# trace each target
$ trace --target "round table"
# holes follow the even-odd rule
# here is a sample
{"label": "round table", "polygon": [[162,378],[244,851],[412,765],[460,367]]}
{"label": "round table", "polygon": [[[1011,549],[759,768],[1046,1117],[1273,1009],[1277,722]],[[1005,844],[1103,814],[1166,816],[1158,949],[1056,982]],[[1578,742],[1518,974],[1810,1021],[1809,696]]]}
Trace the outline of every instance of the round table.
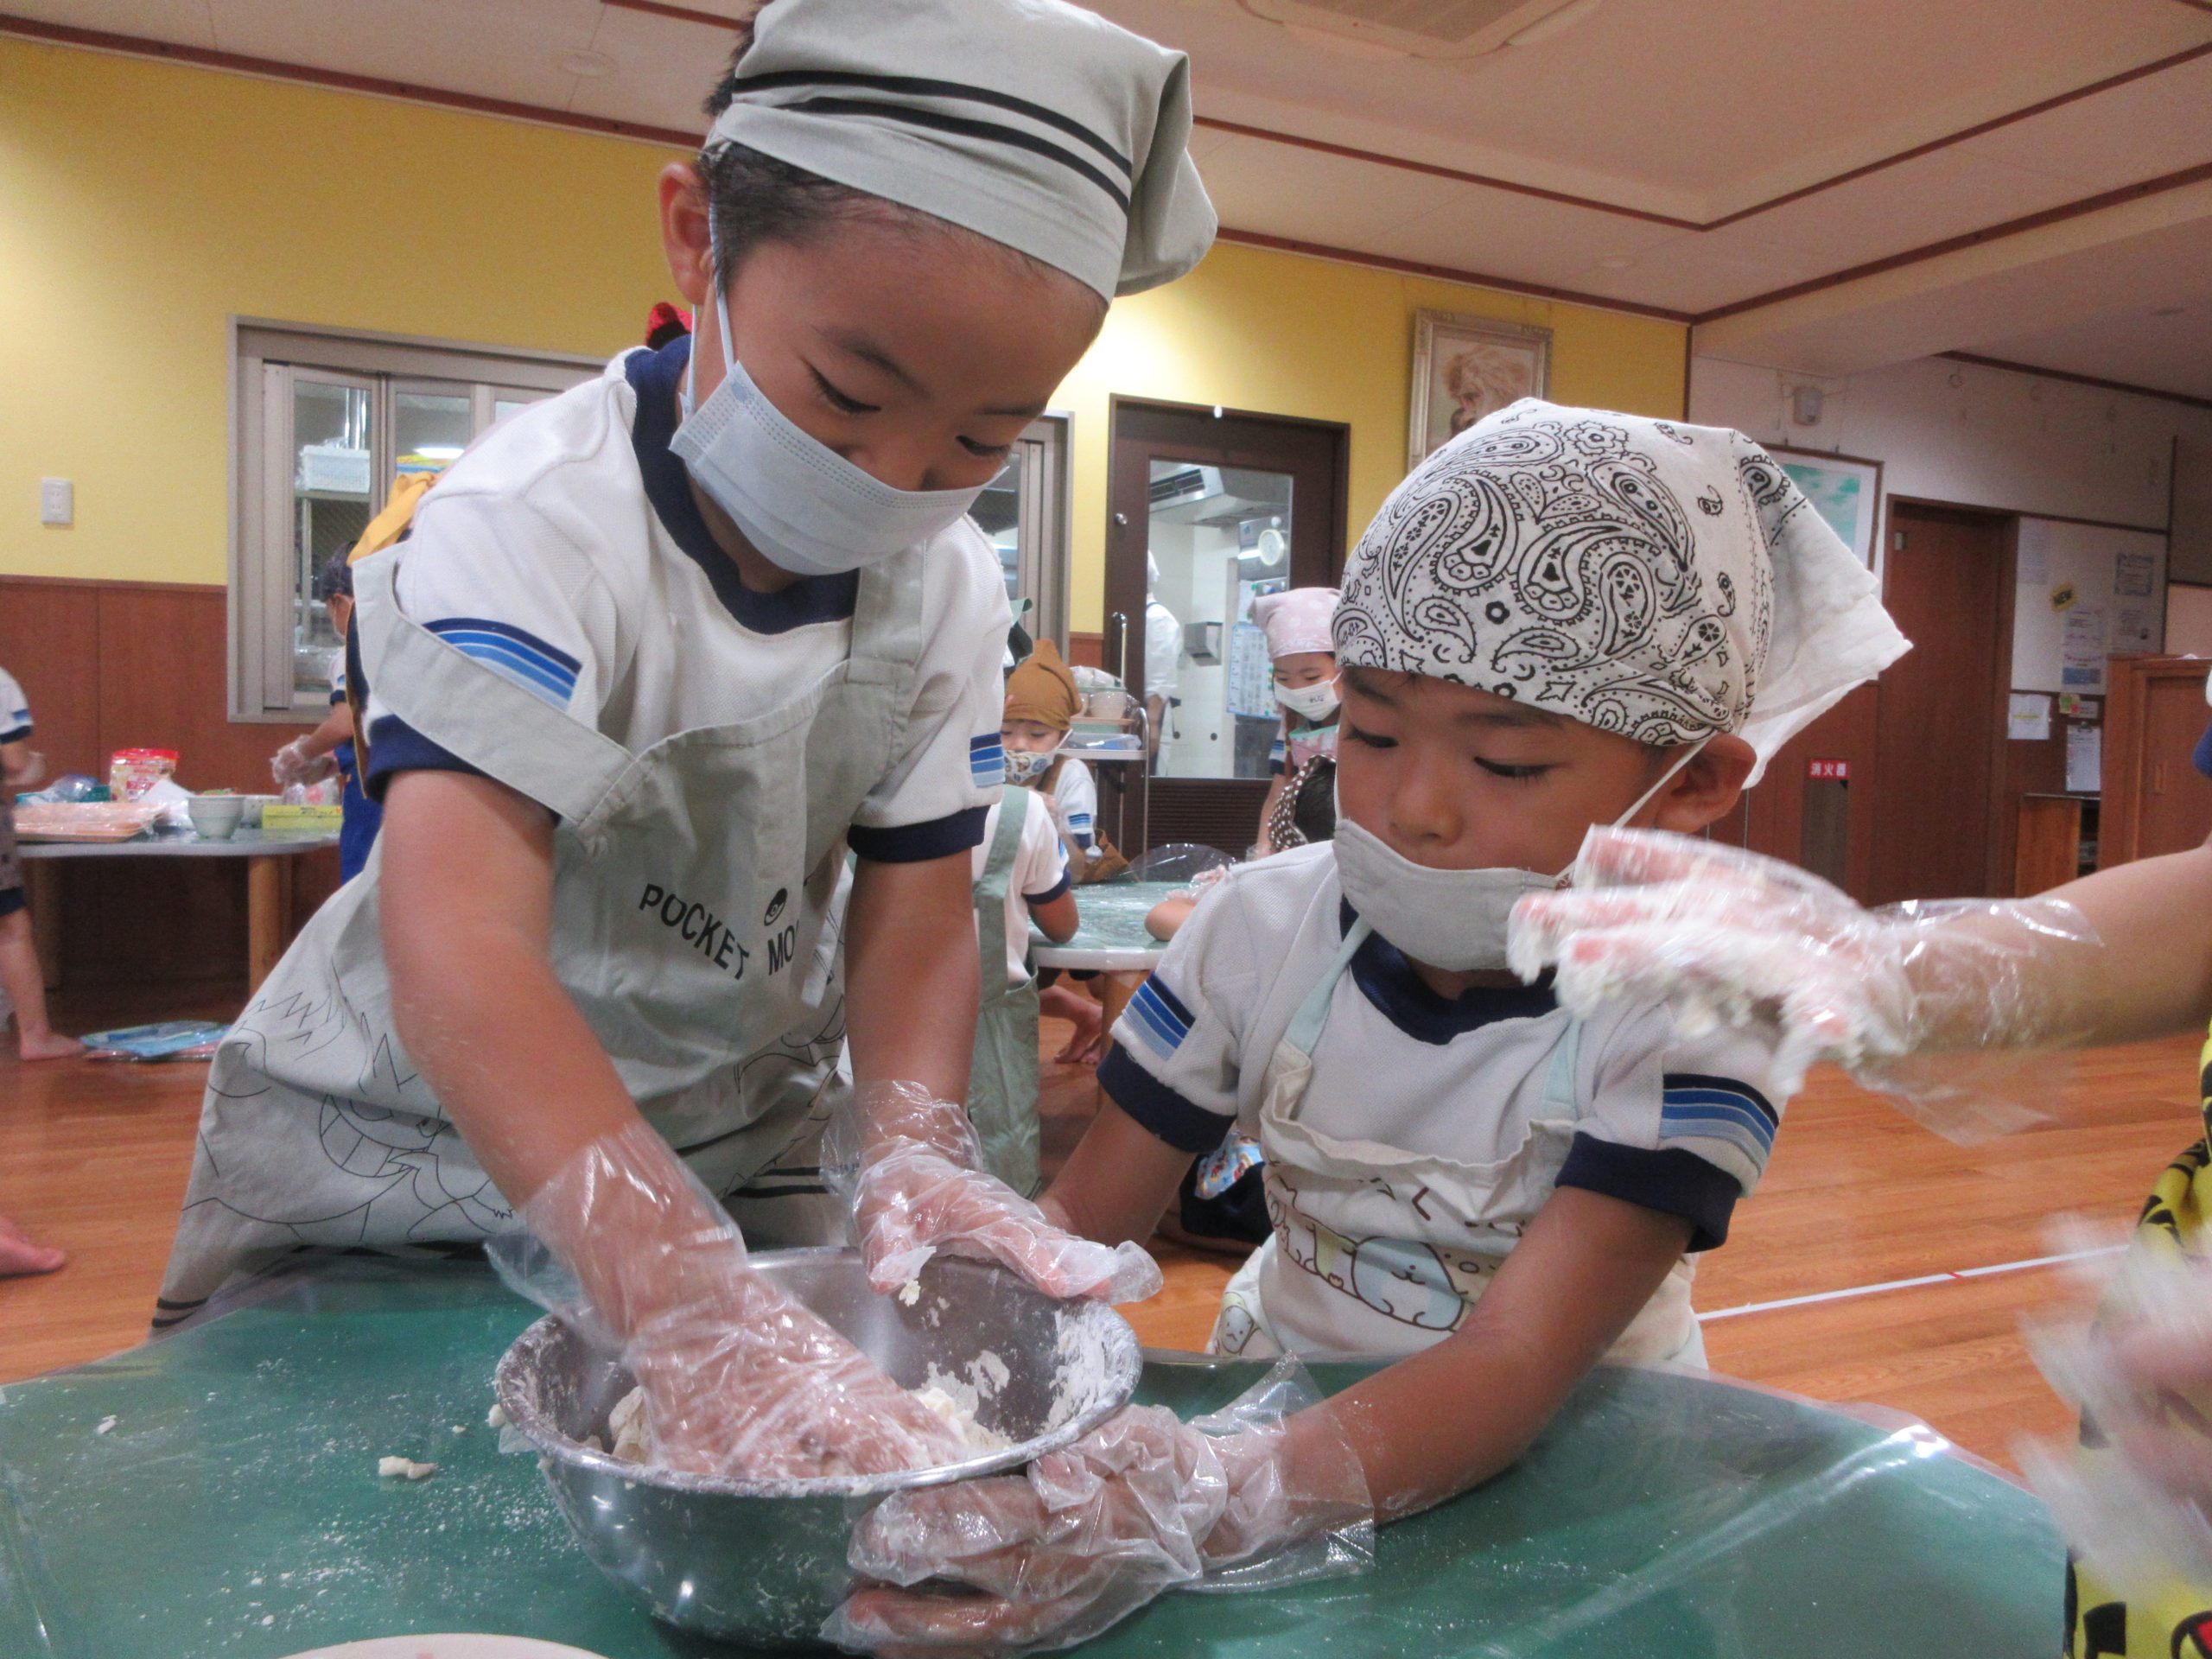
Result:
{"label": "round table", "polygon": [[[273,833],[243,828],[230,841],[207,840],[190,831],[151,834],[128,841],[95,843],[19,840],[17,852],[28,864],[57,860],[168,857],[246,859],[249,994],[257,991],[283,952],[290,936],[294,861],[302,855],[339,844],[337,832]],[[41,879],[28,897],[33,911],[33,930],[44,951],[51,951],[63,925],[56,883]],[[49,987],[56,982],[50,958],[48,964]]]}
{"label": "round table", "polygon": [[1068,942],[1054,944],[1032,928],[1030,959],[1034,967],[1098,972],[1104,1030],[1109,1031],[1135,991],[1165,954],[1166,943],[1152,938],[1144,926],[1145,915],[1162,899],[1185,889],[1185,882],[1108,881],[1074,889],[1079,919],[1078,931]]}

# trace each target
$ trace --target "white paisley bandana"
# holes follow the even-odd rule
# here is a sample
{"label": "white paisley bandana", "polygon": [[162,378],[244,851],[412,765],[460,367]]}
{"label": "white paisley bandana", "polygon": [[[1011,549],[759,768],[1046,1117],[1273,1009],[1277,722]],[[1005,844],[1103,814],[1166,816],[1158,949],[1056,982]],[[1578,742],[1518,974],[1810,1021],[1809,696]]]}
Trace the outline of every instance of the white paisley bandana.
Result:
{"label": "white paisley bandana", "polygon": [[1514,698],[1643,742],[1677,746],[1723,732],[1743,734],[1764,764],[1789,738],[1910,647],[1880,606],[1878,583],[1766,451],[1737,431],[1523,400],[1485,418],[1432,454],[1391,493],[1346,567],[1333,628],[1339,663],[1430,676]]}

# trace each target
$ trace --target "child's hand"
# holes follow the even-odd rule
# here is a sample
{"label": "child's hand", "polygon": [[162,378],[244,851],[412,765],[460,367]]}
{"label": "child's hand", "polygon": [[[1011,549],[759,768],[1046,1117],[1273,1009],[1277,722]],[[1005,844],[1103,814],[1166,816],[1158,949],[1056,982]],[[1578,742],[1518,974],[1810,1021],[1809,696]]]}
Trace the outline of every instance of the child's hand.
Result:
{"label": "child's hand", "polygon": [[887,1472],[955,1461],[973,1454],[960,1435],[823,1321],[756,1274],[745,1270],[741,1256],[722,1283],[703,1300],[658,1316],[632,1335],[623,1349],[626,1365],[645,1389],[656,1465],[699,1473],[764,1478]]}
{"label": "child's hand", "polygon": [[[855,1527],[849,1558],[855,1570],[888,1587],[860,1590],[829,1621],[824,1637],[849,1649],[887,1653],[939,1651],[1011,1654],[1065,1647],[1095,1636],[1170,1587],[1232,1568],[1259,1573],[1271,1586],[1363,1567],[1373,1510],[1362,1467],[1327,1408],[1274,1415],[1299,1382],[1275,1374],[1219,1418],[1186,1425],[1162,1407],[1131,1407],[1075,1446],[1038,1459],[1023,1475],[895,1493]],[[948,1579],[982,1593],[963,1598],[912,1593],[906,1586]]]}
{"label": "child's hand", "polygon": [[1092,1296],[1116,1302],[1142,1300],[1158,1293],[1162,1281],[1156,1262],[1135,1242],[1111,1247],[1076,1236],[1052,1224],[1040,1208],[980,1168],[980,1146],[964,1111],[916,1084],[886,1084],[867,1088],[856,1109],[862,1146],[854,1193],[856,1221],[871,1284],[881,1294],[901,1291],[935,1251],[998,1261],[1055,1298]]}
{"label": "child's hand", "polygon": [[280,748],[271,759],[271,774],[280,791],[293,785],[310,785],[326,779],[336,771],[335,760],[329,754],[312,755],[308,752],[305,738],[296,738]]}
{"label": "child's hand", "polygon": [[2037,1120],[1986,1063],[1929,1057],[2066,1043],[2070,1036],[2063,1008],[2067,982],[2094,966],[2096,932],[2073,906],[2057,899],[1922,901],[1867,911],[1828,883],[1783,862],[1737,849],[1658,831],[1593,829],[1573,868],[1574,889],[1522,899],[1511,916],[1509,962],[1524,979],[1555,963],[1560,1001],[1580,1016],[1624,996],[1666,1002],[1685,1035],[1727,1025],[1769,1024],[1779,1031],[1775,1082],[1793,1093],[1812,1062],[1834,1059],[1952,1138],[1969,1141]]}
{"label": "child's hand", "polygon": [[644,1389],[657,1464],[692,1472],[766,1478],[893,1471],[956,1461],[971,1454],[962,1438],[819,1318],[749,1268],[741,1234],[658,1135],[639,1120],[575,1153],[519,1208],[531,1233],[494,1239],[491,1254],[508,1284],[546,1305],[601,1347],[613,1347]]}

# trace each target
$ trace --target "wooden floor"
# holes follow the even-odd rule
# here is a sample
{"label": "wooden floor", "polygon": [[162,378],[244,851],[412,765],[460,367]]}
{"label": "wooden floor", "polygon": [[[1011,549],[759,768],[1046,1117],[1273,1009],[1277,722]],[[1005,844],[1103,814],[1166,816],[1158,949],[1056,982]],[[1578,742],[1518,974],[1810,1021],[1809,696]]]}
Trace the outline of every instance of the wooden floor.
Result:
{"label": "wooden floor", "polygon": [[[1790,1111],[1764,1187],[1738,1211],[1730,1243],[1702,1264],[1696,1302],[1705,1313],[2029,1260],[2056,1252],[2045,1228],[2061,1212],[2116,1225],[2131,1220],[2157,1171],[2196,1135],[2196,1039],[2083,1055],[2063,1085],[2061,1123],[1968,1149],[1942,1141],[1829,1072],[1819,1073]],[[39,1240],[67,1249],[72,1264],[49,1278],[0,1281],[0,1382],[89,1359],[134,1344],[143,1331],[187,1174],[205,1067],[16,1063],[10,1042],[0,1062],[0,1205]],[[1821,1399],[1902,1408],[1983,1457],[2008,1465],[2019,1434],[2066,1433],[2069,1414],[2037,1377],[2018,1337],[2019,1317],[2066,1295],[2063,1273],[2042,1268],[1708,1319],[1705,1332],[1715,1370]],[[1233,1261],[1159,1243],[1168,1283],[1161,1296],[1128,1312],[1149,1345],[1202,1347]],[[1048,1164],[1065,1156],[1096,1106],[1090,1073],[1046,1062],[1044,1098]],[[58,1021],[66,1030],[154,1017],[224,1016],[237,999],[218,986],[199,999],[62,1005]],[[1056,1051],[1065,1030],[1047,1022],[1044,1052]]]}

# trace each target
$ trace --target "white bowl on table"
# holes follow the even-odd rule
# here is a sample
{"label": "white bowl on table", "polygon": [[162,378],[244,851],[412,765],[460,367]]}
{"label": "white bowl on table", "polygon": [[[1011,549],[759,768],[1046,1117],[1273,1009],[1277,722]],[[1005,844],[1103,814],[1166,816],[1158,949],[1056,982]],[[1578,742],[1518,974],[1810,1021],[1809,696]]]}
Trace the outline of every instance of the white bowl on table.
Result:
{"label": "white bowl on table", "polygon": [[186,805],[195,834],[204,841],[228,841],[235,835],[245,813],[246,800],[239,796],[203,796],[192,798]]}

